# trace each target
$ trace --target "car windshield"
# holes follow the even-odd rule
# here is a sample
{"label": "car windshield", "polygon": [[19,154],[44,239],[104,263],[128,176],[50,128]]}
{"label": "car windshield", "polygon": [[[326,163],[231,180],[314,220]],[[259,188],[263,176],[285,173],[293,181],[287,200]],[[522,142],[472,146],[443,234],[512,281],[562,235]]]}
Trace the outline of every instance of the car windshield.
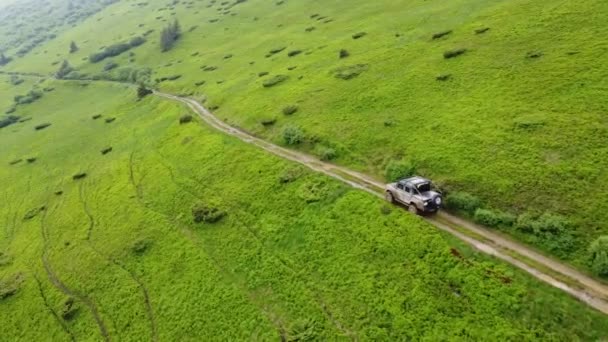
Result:
{"label": "car windshield", "polygon": [[417,188],[420,193],[422,193],[426,192],[431,191],[431,185],[428,181],[427,183],[423,183],[417,186]]}

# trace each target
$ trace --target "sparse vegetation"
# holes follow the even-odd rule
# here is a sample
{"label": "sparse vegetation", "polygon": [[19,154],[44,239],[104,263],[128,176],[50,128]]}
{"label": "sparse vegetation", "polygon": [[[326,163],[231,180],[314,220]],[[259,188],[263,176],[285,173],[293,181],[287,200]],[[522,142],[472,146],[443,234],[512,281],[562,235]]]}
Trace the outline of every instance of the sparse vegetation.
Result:
{"label": "sparse vegetation", "polygon": [[263,87],[268,88],[275,86],[282,83],[286,81],[289,77],[285,75],[276,75],[272,77],[263,81]]}
{"label": "sparse vegetation", "polygon": [[284,107],[282,111],[284,115],[291,115],[297,112],[299,108],[298,107],[297,105],[290,105],[285,107]]}
{"label": "sparse vegetation", "polygon": [[226,212],[213,205],[208,204],[200,202],[194,205],[192,209],[192,213],[195,223],[206,223],[210,224],[215,223],[219,221],[226,216]]}
{"label": "sparse vegetation", "polygon": [[362,73],[368,69],[368,66],[365,64],[356,64],[358,65],[354,65],[342,67],[334,70],[334,76],[337,78],[345,80],[349,80],[357,77]]}
{"label": "sparse vegetation", "polygon": [[193,121],[193,116],[189,114],[184,114],[179,118],[179,122],[180,124],[184,124],[189,123]]}
{"label": "sparse vegetation", "polygon": [[451,34],[452,32],[452,30],[446,30],[448,31],[444,31],[433,34],[432,39],[434,40],[439,39],[446,36]]}
{"label": "sparse vegetation", "polygon": [[445,59],[449,59],[457,57],[467,52],[467,49],[461,48],[459,49],[457,49],[446,51],[443,55]]}

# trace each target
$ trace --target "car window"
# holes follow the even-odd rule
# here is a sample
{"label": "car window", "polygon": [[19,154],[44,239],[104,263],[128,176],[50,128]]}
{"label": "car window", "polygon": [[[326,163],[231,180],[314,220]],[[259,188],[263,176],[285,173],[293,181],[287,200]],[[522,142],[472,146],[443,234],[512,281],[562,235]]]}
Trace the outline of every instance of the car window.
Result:
{"label": "car window", "polygon": [[399,184],[398,183],[397,188],[403,190],[404,189],[404,185],[403,184]]}
{"label": "car window", "polygon": [[411,189],[410,186],[405,186],[405,190],[406,192],[411,193]]}

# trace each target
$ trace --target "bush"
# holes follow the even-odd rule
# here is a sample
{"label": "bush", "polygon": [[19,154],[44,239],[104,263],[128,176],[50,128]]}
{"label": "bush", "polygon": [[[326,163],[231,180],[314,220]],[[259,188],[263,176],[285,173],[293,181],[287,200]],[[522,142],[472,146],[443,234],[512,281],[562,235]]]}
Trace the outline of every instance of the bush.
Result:
{"label": "bush", "polygon": [[463,54],[468,51],[467,50],[467,49],[462,48],[460,49],[451,50],[444,52],[443,56],[445,59],[449,59],[454,58]]}
{"label": "bush", "polygon": [[477,209],[481,207],[481,200],[473,195],[463,192],[451,192],[446,196],[445,207],[452,210],[457,210],[465,212],[469,214],[474,214]]}
{"label": "bush", "polygon": [[147,251],[151,244],[151,241],[150,241],[146,239],[140,239],[133,244],[131,248],[132,252],[137,255],[141,255]]}
{"label": "bush", "polygon": [[35,157],[29,157],[31,158],[26,158],[26,161],[29,163],[33,163],[38,159]]}
{"label": "bush", "polygon": [[284,115],[291,115],[297,112],[298,110],[298,106],[296,105],[290,105],[285,107],[284,107],[282,111]]}
{"label": "bush", "polygon": [[329,161],[335,159],[337,156],[337,152],[332,148],[322,146],[318,146],[316,152],[319,156],[321,160],[325,161]]}
{"label": "bush", "polygon": [[189,123],[193,121],[193,116],[189,114],[184,114],[179,118],[179,122],[180,124],[184,124]]}
{"label": "bush", "polygon": [[341,49],[339,53],[339,58],[342,59],[350,56],[350,54],[347,50],[343,49]]}
{"label": "bush", "polygon": [[129,42],[129,45],[133,48],[141,45],[145,43],[147,41],[142,37],[140,36],[132,38]]}
{"label": "bush", "polygon": [[36,131],[37,130],[41,130],[46,128],[52,125],[51,123],[44,123],[39,125],[38,125],[34,127]]}
{"label": "bush", "polygon": [[114,149],[111,147],[107,147],[101,150],[102,155],[105,155],[111,152]]}
{"label": "bush", "polygon": [[516,228],[524,232],[536,235],[540,235],[544,233],[559,234],[562,232],[567,231],[569,223],[564,217],[557,215],[546,213],[539,216],[537,214],[529,213],[524,213],[517,218]]}
{"label": "bush", "polygon": [[502,223],[498,214],[491,210],[484,209],[478,208],[474,214],[474,221],[485,226],[492,227],[496,227]]}
{"label": "bush", "polygon": [[293,182],[302,176],[304,170],[300,167],[292,167],[294,168],[285,169],[279,177],[279,182],[282,184],[292,183]]}
{"label": "bush", "polygon": [[260,72],[259,74],[258,72],[258,77],[262,77],[267,75],[270,73],[268,72]]}
{"label": "bush", "polygon": [[0,279],[0,300],[5,299],[17,293],[19,289],[22,281],[22,277],[19,273],[7,279]]}
{"label": "bush", "polygon": [[305,137],[303,132],[299,127],[295,126],[289,126],[284,129],[283,134],[283,138],[286,144],[289,145],[297,145],[304,141],[304,137]]}
{"label": "bush", "polygon": [[193,206],[192,211],[193,218],[195,223],[215,223],[222,219],[227,213],[214,206],[211,206],[207,204],[199,202]]}
{"label": "bush", "polygon": [[264,81],[263,83],[263,87],[267,88],[275,86],[287,80],[289,77],[285,75],[277,75],[273,77]]}
{"label": "bush", "polygon": [[104,71],[109,71],[118,67],[118,64],[112,61],[109,61],[104,65],[103,70]]}
{"label": "bush", "polygon": [[475,31],[475,34],[482,34],[488,31],[489,30],[491,29],[487,27],[483,28],[477,29]]}
{"label": "bush", "polygon": [[96,120],[102,117],[102,115],[100,114],[95,114],[97,115],[93,115],[92,118],[94,120]]}
{"label": "bush", "polygon": [[63,302],[63,306],[61,314],[61,316],[63,319],[68,321],[73,319],[78,311],[78,307],[72,297],[66,297]]}
{"label": "bush", "polygon": [[137,95],[138,99],[141,99],[147,96],[148,95],[153,93],[153,91],[152,90],[147,88],[144,84],[140,84],[138,87],[137,91]]}
{"label": "bush", "polygon": [[261,120],[261,124],[266,127],[274,125],[276,123],[277,119],[273,117],[274,118],[269,118],[263,119]]}
{"label": "bush", "polygon": [[106,118],[105,121],[107,123],[111,123],[117,119],[114,117],[110,117],[112,118]]}
{"label": "bush", "polygon": [[280,48],[271,49],[269,53],[271,55],[273,55],[281,52],[287,48],[285,47],[278,47]]}
{"label": "bush", "polygon": [[359,39],[363,37],[368,33],[364,32],[360,32],[355,34],[351,37],[356,40],[357,39]]}
{"label": "bush", "polygon": [[433,34],[432,38],[433,40],[441,38],[448,35],[452,33],[452,30],[448,30],[446,31],[440,32]]}
{"label": "bush", "polygon": [[1,119],[0,120],[0,128],[6,127],[15,123],[19,121],[19,117],[17,116],[10,115],[6,117]]}
{"label": "bush", "polygon": [[409,162],[401,160],[397,161],[394,160],[389,162],[385,169],[385,177],[387,181],[392,182],[397,181],[401,179],[409,177],[414,175],[416,171],[415,165]]}
{"label": "bush", "polygon": [[334,70],[335,76],[337,78],[345,80],[349,80],[354,78],[360,75],[360,74],[368,69],[368,66],[365,64],[359,64],[355,65],[349,66],[339,68]]}
{"label": "bush", "polygon": [[443,74],[436,77],[437,82],[438,81],[446,81],[450,79],[451,78],[451,74]]}
{"label": "bush", "polygon": [[592,242],[589,248],[588,252],[592,270],[598,275],[603,276],[608,276],[608,236],[600,236],[599,238]]}
{"label": "bush", "polygon": [[81,172],[83,173],[78,173],[72,176],[73,180],[79,180],[85,178],[87,175],[87,173]]}
{"label": "bush", "polygon": [[103,51],[89,55],[89,61],[92,63],[96,63],[110,57],[115,57],[132,48],[132,46],[128,43],[120,43],[118,44],[114,44],[105,48]]}
{"label": "bush", "polygon": [[300,50],[294,50],[289,52],[288,53],[288,57],[294,57],[302,53],[302,51]]}

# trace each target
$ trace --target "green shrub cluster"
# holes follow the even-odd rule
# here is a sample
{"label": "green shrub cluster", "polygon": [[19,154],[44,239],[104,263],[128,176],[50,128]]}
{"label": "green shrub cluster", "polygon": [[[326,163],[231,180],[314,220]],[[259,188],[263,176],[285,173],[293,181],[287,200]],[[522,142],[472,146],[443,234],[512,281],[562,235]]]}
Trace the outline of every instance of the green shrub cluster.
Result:
{"label": "green shrub cluster", "polygon": [[20,105],[33,103],[35,101],[39,99],[43,96],[43,92],[35,89],[31,89],[26,95],[18,95],[14,97],[14,100],[15,104]]}
{"label": "green shrub cluster", "polygon": [[592,270],[598,275],[603,276],[608,276],[608,236],[601,236],[592,243],[589,248],[589,257],[591,265]]}
{"label": "green shrub cluster", "polygon": [[195,204],[192,208],[192,212],[193,218],[195,223],[215,223],[221,220],[225,215],[226,217],[226,212],[220,209],[216,206],[201,202]]}
{"label": "green shrub cluster", "polygon": [[465,192],[451,192],[446,195],[445,201],[445,207],[452,210],[465,212],[470,215],[473,215],[477,209],[481,207],[481,200],[475,196],[472,195]]}
{"label": "green shrub cluster", "polygon": [[145,39],[142,37],[136,37],[132,39],[127,43],[120,43],[111,45],[105,48],[100,52],[91,54],[89,57],[89,61],[92,63],[97,63],[107,58],[117,56],[127,51],[144,43]]}
{"label": "green shrub cluster", "polygon": [[385,169],[385,177],[387,181],[392,182],[398,181],[398,180],[409,177],[414,175],[416,171],[416,166],[412,162],[401,160],[393,160],[388,163]]}
{"label": "green shrub cluster", "polygon": [[300,128],[296,126],[287,126],[283,131],[283,138],[286,144],[289,145],[297,145],[303,142],[305,137],[304,133],[301,128]]}

